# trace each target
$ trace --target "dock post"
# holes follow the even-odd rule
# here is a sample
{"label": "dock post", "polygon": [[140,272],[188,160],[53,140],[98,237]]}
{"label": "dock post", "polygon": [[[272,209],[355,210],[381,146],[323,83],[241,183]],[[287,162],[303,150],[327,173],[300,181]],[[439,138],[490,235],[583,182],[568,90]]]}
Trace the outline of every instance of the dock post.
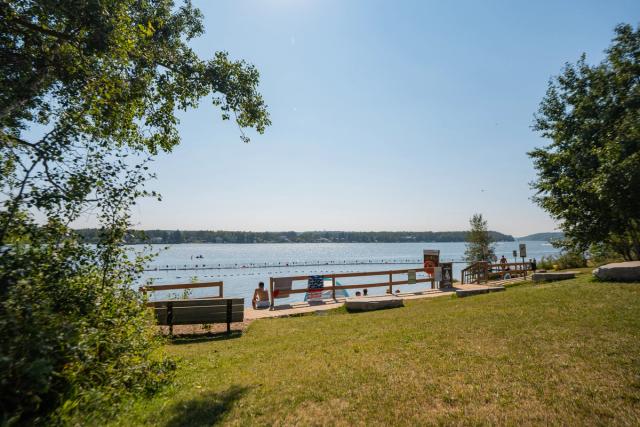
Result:
{"label": "dock post", "polygon": [[392,282],[393,284],[393,277],[392,279],[393,274],[391,273],[389,273],[389,288],[388,290],[390,295],[393,295]]}
{"label": "dock post", "polygon": [[231,333],[232,310],[232,299],[227,299],[226,304],[226,322],[227,326],[226,333],[229,334]]}
{"label": "dock post", "polygon": [[173,303],[168,301],[167,306],[167,323],[169,326],[169,335],[173,337]]}
{"label": "dock post", "polygon": [[274,280],[271,276],[270,278],[270,295],[269,293],[270,301],[270,309],[272,310],[274,306],[274,297],[273,293],[274,289]]}
{"label": "dock post", "polygon": [[336,288],[335,290],[336,282],[335,277],[332,277],[332,295],[334,302],[336,299]]}

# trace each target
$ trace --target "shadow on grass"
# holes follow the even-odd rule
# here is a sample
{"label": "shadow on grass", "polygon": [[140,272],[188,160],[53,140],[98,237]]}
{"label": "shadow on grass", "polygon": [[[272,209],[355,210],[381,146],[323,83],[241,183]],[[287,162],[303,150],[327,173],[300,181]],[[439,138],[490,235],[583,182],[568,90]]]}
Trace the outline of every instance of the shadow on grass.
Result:
{"label": "shadow on grass", "polygon": [[210,426],[220,422],[223,417],[242,396],[248,391],[248,387],[233,386],[223,392],[217,393],[213,392],[205,393],[197,397],[190,400],[179,402],[165,412],[173,415],[164,424],[165,427],[194,426]]}
{"label": "shadow on grass", "polygon": [[242,331],[232,331],[228,335],[226,332],[214,333],[208,333],[204,334],[200,333],[192,334],[187,334],[175,335],[171,337],[167,337],[168,341],[173,345],[190,344],[198,343],[203,342],[208,342],[221,341],[240,338],[242,335]]}

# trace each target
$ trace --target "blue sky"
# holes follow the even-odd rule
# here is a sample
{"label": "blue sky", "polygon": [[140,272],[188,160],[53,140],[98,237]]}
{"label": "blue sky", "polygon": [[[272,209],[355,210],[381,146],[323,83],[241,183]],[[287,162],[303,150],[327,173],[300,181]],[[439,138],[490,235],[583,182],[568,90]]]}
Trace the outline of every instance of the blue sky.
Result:
{"label": "blue sky", "polygon": [[526,152],[545,143],[530,127],[550,76],[558,74],[566,61],[574,62],[583,51],[591,62],[600,61],[618,23],[639,23],[640,1],[487,1],[223,0],[193,2],[204,12],[206,34],[191,44],[201,57],[210,57],[218,50],[228,50],[232,57],[253,63],[261,71],[261,91],[269,107],[273,124],[263,136],[253,135],[251,144],[242,144],[236,124],[224,121],[206,99],[198,109],[180,113],[183,143],[170,154],[159,156],[153,166],[159,177],[150,186],[163,194],[163,202],[145,201],[135,208],[134,219],[137,228],[268,230],[466,230],[470,215],[483,212],[491,228],[516,235],[555,229],[553,221],[530,201],[529,182],[536,176]]}

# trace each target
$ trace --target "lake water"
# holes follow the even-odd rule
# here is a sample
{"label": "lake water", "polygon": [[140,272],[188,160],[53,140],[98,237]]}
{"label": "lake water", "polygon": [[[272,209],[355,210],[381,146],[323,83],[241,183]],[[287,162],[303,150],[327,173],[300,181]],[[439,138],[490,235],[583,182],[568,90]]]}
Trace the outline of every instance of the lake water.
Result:
{"label": "lake water", "polygon": [[[148,268],[171,268],[167,271],[146,271],[141,278],[141,283],[151,282],[159,284],[223,281],[225,297],[244,297],[247,307],[259,281],[263,281],[268,286],[270,277],[351,272],[380,271],[398,269],[418,268],[421,264],[423,249],[440,249],[440,261],[454,261],[454,278],[460,280],[460,271],[467,265],[462,262],[466,243],[460,242],[442,243],[367,243],[223,244],[182,244],[172,245],[165,249],[166,245],[154,245],[154,250],[161,252]],[[527,259],[557,254],[558,250],[546,242],[529,241],[525,242],[496,242],[496,254],[499,258],[503,255],[513,263],[512,250],[518,250],[518,243],[527,243]],[[367,283],[385,281],[378,278],[357,278],[339,279],[341,284]],[[425,289],[425,284],[399,286],[402,292]],[[301,301],[304,294],[296,294],[290,298],[276,300],[281,303]],[[196,290],[191,296],[206,296],[215,294],[215,290]],[[369,289],[371,295],[384,294],[385,287]],[[334,263],[346,263],[358,261],[359,265],[330,265]],[[300,263],[321,265],[306,266],[294,265]],[[182,270],[173,270],[176,266]]]}

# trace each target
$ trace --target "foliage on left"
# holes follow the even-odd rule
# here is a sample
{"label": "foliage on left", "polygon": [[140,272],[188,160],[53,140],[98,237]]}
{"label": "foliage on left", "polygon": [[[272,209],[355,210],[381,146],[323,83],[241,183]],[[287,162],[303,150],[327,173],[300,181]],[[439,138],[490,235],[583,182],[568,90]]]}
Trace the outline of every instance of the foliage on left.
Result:
{"label": "foliage on left", "polygon": [[[213,104],[221,110],[223,121],[233,118],[241,129],[241,139],[249,141],[242,128],[252,128],[260,134],[271,123],[258,88],[259,74],[251,64],[231,60],[226,52],[216,52],[211,60],[201,60],[188,46],[189,40],[203,33],[201,13],[188,2],[177,5],[167,0],[64,0],[58,1],[0,0],[0,236],[0,424],[47,423],[71,418],[79,408],[110,407],[110,403],[129,394],[153,392],[171,376],[173,363],[161,354],[147,309],[132,287],[148,255],[130,252],[122,244],[131,225],[129,211],[138,198],[158,195],[145,189],[145,182],[153,176],[146,165],[158,151],[169,151],[180,142],[175,111],[195,106],[203,96],[212,95]],[[98,241],[88,246],[70,229],[70,225],[89,212],[102,225]]]}

